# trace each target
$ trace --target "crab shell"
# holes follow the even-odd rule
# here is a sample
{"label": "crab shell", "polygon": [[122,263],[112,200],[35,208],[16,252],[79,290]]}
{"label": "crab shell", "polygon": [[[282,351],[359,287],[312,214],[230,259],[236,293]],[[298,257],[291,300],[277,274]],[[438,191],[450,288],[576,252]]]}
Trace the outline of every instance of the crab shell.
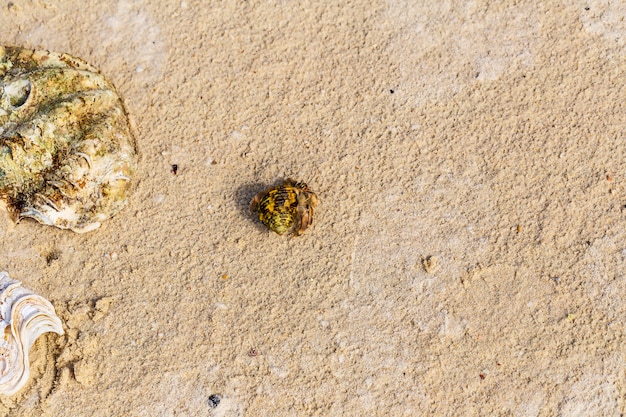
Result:
{"label": "crab shell", "polygon": [[82,233],[99,227],[101,222],[115,215],[125,204],[137,162],[134,142],[125,109],[113,86],[94,68],[85,62],[66,54],[0,46],[0,198],[16,222],[25,217],[33,218],[42,223]]}
{"label": "crab shell", "polygon": [[50,302],[42,297],[23,287],[19,281],[11,279],[7,272],[0,272],[0,395],[12,395],[21,389],[26,383],[30,375],[29,350],[37,338],[47,332],[54,332],[63,335],[62,324]]}
{"label": "crab shell", "polygon": [[298,237],[312,224],[314,209],[318,203],[318,199],[315,193],[309,189],[306,183],[302,182],[297,182],[291,179],[287,179],[281,185],[267,189],[257,194],[251,202],[250,207],[251,211],[258,213],[259,220],[280,236],[295,226],[295,233]]}

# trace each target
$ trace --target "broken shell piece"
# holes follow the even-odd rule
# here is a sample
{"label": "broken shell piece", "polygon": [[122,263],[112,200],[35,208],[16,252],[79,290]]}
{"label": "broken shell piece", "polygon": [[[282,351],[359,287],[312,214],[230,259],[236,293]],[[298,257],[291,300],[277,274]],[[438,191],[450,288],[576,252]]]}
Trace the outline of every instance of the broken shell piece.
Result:
{"label": "broken shell piece", "polygon": [[0,197],[15,220],[27,217],[33,218],[42,223],[77,232],[85,232],[98,228],[102,222],[116,214],[125,204],[137,162],[134,142],[125,109],[113,86],[93,67],[81,60],[66,54],[0,46]]}
{"label": "broken shell piece", "polygon": [[38,337],[47,332],[53,332],[63,335],[62,324],[50,302],[42,297],[23,287],[19,281],[11,279],[7,272],[0,272],[0,332],[1,336],[0,341],[0,395],[12,395],[22,388],[28,380],[30,374],[29,363],[29,349]]}

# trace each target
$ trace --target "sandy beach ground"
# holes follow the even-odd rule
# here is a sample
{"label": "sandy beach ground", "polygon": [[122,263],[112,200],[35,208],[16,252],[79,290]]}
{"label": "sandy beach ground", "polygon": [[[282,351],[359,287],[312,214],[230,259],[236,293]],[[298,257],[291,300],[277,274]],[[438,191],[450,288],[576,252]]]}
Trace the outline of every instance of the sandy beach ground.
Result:
{"label": "sandy beach ground", "polygon": [[[25,220],[16,226],[4,213],[0,217],[0,268],[52,302],[64,324],[65,335],[46,334],[32,347],[32,379],[20,393],[0,400],[0,415],[53,417],[262,416],[623,416],[626,412],[626,8],[620,0],[376,1],[165,1],[0,0],[0,44],[70,53],[98,67],[116,86],[132,119],[140,160],[133,193],[126,208],[96,231],[80,235]],[[301,237],[277,236],[247,212],[250,199],[259,191],[288,177],[306,181],[321,199],[313,226]]]}

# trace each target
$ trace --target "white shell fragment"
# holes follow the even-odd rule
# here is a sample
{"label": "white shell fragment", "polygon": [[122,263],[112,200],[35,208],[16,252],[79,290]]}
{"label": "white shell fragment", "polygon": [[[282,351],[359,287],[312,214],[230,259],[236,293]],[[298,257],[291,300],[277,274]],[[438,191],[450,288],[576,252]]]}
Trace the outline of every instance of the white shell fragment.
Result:
{"label": "white shell fragment", "polygon": [[113,86],[95,68],[83,61],[66,54],[0,46],[0,197],[15,220],[27,217],[33,218],[42,223],[77,232],[85,232],[98,228],[102,222],[116,214],[125,204],[137,162],[134,142],[125,109]]}
{"label": "white shell fragment", "polygon": [[29,349],[38,337],[47,332],[54,332],[63,335],[62,324],[50,302],[42,297],[23,287],[19,281],[11,279],[7,272],[0,272],[0,333],[2,337],[0,341],[0,395],[12,395],[21,389],[27,381],[30,375],[29,362]]}

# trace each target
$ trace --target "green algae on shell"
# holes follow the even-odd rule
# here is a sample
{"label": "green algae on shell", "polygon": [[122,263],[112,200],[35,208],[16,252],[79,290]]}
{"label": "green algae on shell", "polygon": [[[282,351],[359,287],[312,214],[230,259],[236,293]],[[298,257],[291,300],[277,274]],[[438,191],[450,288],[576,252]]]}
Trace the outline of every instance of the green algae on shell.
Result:
{"label": "green algae on shell", "polygon": [[137,161],[134,141],[124,106],[112,85],[92,66],[81,60],[66,54],[0,46],[0,198],[16,221],[26,217],[33,218],[42,223],[81,233],[96,229],[105,220],[116,214],[126,203]]}

